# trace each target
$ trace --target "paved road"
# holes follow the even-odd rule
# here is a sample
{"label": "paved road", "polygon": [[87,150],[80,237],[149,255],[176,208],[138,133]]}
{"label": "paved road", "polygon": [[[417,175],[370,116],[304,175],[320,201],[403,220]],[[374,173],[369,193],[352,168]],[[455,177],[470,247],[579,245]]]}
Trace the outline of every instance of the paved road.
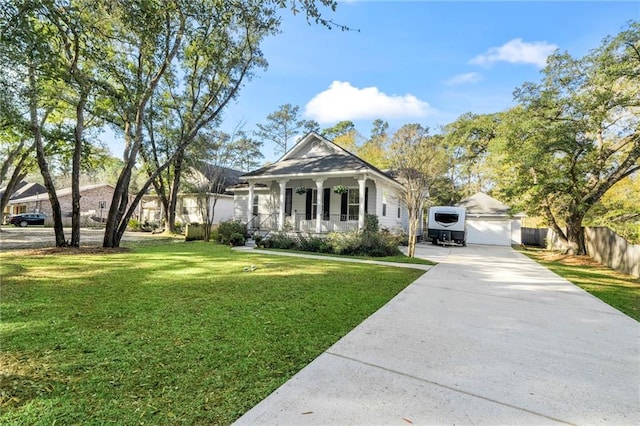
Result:
{"label": "paved road", "polygon": [[509,248],[478,246],[447,248],[420,246],[418,255],[441,262],[237,421],[237,425],[264,424],[550,424],[555,423],[629,425],[640,425],[640,324]]}
{"label": "paved road", "polygon": [[[51,247],[55,247],[55,238],[53,228],[33,227],[20,228],[11,226],[3,225],[0,231],[0,250],[31,249],[36,248]],[[91,246],[101,246],[103,241],[104,233],[104,229],[99,229],[81,228],[81,238],[80,242],[82,246],[86,245]],[[123,241],[138,241],[153,238],[163,238],[162,236],[154,235],[150,233],[138,232],[124,232]],[[67,239],[71,239],[71,229],[65,229],[65,235]]]}

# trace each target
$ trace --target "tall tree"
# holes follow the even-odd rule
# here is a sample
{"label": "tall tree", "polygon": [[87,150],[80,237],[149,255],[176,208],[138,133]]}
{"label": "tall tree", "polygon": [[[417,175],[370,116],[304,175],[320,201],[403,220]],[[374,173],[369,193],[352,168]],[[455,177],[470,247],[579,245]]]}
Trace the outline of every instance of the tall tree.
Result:
{"label": "tall tree", "polygon": [[204,223],[204,241],[209,242],[211,235],[211,230],[215,217],[216,206],[221,194],[225,193],[225,188],[228,184],[227,179],[229,170],[227,166],[233,161],[235,145],[231,141],[232,137],[224,132],[214,131],[198,136],[207,139],[208,154],[195,167],[191,169],[190,178],[186,184],[187,191],[196,195],[197,206]]}
{"label": "tall tree", "polygon": [[482,191],[486,191],[492,186],[490,169],[487,163],[488,149],[490,142],[496,138],[496,129],[499,123],[497,114],[479,114],[467,113],[462,115],[452,123],[445,126],[443,130],[444,142],[448,157],[449,164],[447,181],[453,185],[449,189],[452,198],[457,198],[457,194],[463,197]]}
{"label": "tall tree", "polygon": [[[80,246],[80,202],[79,183],[81,170],[86,164],[86,160],[93,150],[84,135],[87,124],[85,114],[93,87],[91,55],[103,56],[99,43],[93,43],[93,34],[99,31],[97,27],[103,20],[94,13],[93,5],[81,0],[71,2],[51,0],[40,1],[28,0],[17,0],[5,9],[0,25],[2,29],[2,63],[10,69],[9,74],[28,102],[28,113],[37,161],[52,205],[56,245]],[[72,237],[67,243],[62,226],[60,207],[57,197],[53,175],[57,166],[67,167],[66,161],[70,163],[72,195]]]}
{"label": "tall tree", "polygon": [[[125,1],[112,6],[117,16],[113,39],[119,41],[108,68],[109,73],[116,75],[115,84],[106,90],[112,100],[113,106],[118,113],[116,122],[125,136],[125,166],[116,185],[114,197],[108,217],[103,245],[107,247],[117,246],[137,205],[156,177],[172,164],[195,139],[200,130],[217,121],[228,102],[235,97],[245,81],[250,78],[255,67],[265,64],[259,49],[261,39],[278,31],[280,23],[277,13],[280,8],[290,7],[297,13],[302,11],[308,20],[331,27],[336,25],[321,16],[319,4],[335,9],[336,3],[332,0],[288,0],[222,2],[210,0],[188,2],[165,0],[158,0],[140,7],[136,4],[130,5]],[[132,172],[145,137],[145,116],[149,102],[164,78],[180,79],[184,75],[184,80],[177,84],[167,84],[175,89],[171,97],[172,102],[179,99],[175,113],[182,121],[179,142],[166,160],[153,171],[131,203],[128,199],[128,190]]]}
{"label": "tall tree", "polygon": [[0,213],[4,210],[17,184],[25,178],[35,165],[32,159],[35,146],[28,139],[32,139],[29,129],[29,123],[23,116],[18,106],[20,102],[15,92],[16,88],[0,76],[0,161],[0,187],[4,187],[4,192],[0,198]]}
{"label": "tall tree", "polygon": [[102,64],[104,72],[112,77],[110,84],[100,87],[110,100],[114,116],[109,117],[114,125],[120,128],[124,136],[125,146],[123,155],[124,165],[118,176],[106,223],[103,245],[107,247],[117,247],[137,204],[152,181],[151,176],[146,186],[136,195],[136,201],[131,202],[129,191],[132,175],[144,140],[145,130],[145,115],[149,101],[155,92],[161,80],[180,51],[187,24],[187,11],[180,2],[168,0],[141,3],[125,0],[105,7],[112,24],[108,37],[115,42],[110,50],[109,61]]}
{"label": "tall tree", "polygon": [[313,121],[307,121],[299,117],[299,106],[294,106],[290,104],[280,105],[277,110],[267,116],[265,123],[256,125],[257,129],[254,133],[262,142],[272,142],[275,146],[275,154],[284,154],[303,136],[302,132],[308,132],[317,126],[317,123]]}
{"label": "tall tree", "polygon": [[383,169],[389,168],[388,147],[390,141],[389,126],[387,122],[377,118],[373,123],[369,139],[364,142],[357,152],[359,157],[377,167]]}
{"label": "tall tree", "polygon": [[408,229],[409,244],[407,255],[414,258],[417,239],[417,233],[419,229],[426,201],[433,183],[446,171],[446,163],[443,150],[437,143],[437,139],[429,136],[428,129],[418,124],[408,124],[400,128],[393,136],[391,143],[390,161],[399,181],[403,184],[404,190],[397,196],[402,200],[408,211],[409,218]]}
{"label": "tall tree", "polygon": [[229,165],[243,171],[249,171],[260,166],[261,161],[264,157],[261,150],[263,143],[252,138],[244,131],[240,130],[236,134],[235,140],[232,147],[232,157]]}
{"label": "tall tree", "polygon": [[323,129],[322,134],[328,139],[350,152],[356,154],[358,149],[358,142],[359,136],[352,121],[340,121],[332,127]]}
{"label": "tall tree", "polygon": [[37,161],[52,208],[56,246],[61,247],[67,245],[62,224],[62,216],[47,158],[46,148],[47,144],[46,132],[54,112],[58,112],[58,121],[65,114],[59,112],[64,109],[58,95],[65,90],[61,77],[63,73],[60,54],[55,48],[55,31],[44,12],[53,5],[27,0],[21,0],[10,3],[4,7],[0,16],[0,62],[3,68],[2,77],[3,81],[10,81],[19,97],[25,100],[24,111],[29,123],[29,133],[33,141]]}
{"label": "tall tree", "polygon": [[614,184],[640,169],[640,83],[640,23],[631,23],[627,29],[615,37],[607,37],[600,47],[590,52],[582,59],[575,59],[565,52],[550,56],[541,84],[527,83],[516,91],[516,97],[523,105],[501,115],[501,134],[494,145],[495,163],[501,165],[496,176],[499,191],[510,199],[514,205],[534,214],[543,214],[570,254],[585,253],[582,241],[582,222],[588,212]]}

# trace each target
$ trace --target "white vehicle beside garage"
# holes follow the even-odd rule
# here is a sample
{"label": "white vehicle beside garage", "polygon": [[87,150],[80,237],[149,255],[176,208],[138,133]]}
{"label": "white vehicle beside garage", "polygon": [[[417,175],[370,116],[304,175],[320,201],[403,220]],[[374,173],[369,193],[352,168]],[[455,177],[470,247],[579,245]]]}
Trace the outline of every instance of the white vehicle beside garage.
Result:
{"label": "white vehicle beside garage", "polygon": [[428,228],[428,232],[427,236],[434,245],[440,244],[444,245],[449,244],[458,244],[466,247],[466,210],[464,207],[442,206],[429,207]]}

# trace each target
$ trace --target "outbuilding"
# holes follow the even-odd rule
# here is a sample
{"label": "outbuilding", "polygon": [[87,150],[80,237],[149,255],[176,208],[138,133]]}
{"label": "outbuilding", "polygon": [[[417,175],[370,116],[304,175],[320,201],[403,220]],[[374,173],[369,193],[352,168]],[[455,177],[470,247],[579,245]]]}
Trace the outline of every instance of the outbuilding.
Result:
{"label": "outbuilding", "polygon": [[521,221],[524,216],[523,214],[512,214],[509,206],[490,196],[481,192],[460,201],[456,206],[466,207],[467,244],[484,244],[491,245],[508,246],[521,243]]}

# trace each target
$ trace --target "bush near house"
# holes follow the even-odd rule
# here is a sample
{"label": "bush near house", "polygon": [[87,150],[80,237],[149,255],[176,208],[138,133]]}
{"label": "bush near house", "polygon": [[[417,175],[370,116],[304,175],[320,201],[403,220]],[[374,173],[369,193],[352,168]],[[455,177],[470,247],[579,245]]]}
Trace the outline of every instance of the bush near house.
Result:
{"label": "bush near house", "polygon": [[401,253],[398,247],[401,243],[401,237],[394,235],[387,231],[378,231],[378,218],[374,215],[366,215],[365,224],[363,231],[343,233],[331,233],[324,237],[303,234],[293,235],[282,233],[277,233],[259,243],[266,248],[289,249],[303,251],[341,255],[349,255],[379,257],[394,256]]}
{"label": "bush near house", "polygon": [[249,236],[246,225],[238,220],[228,220],[220,223],[217,228],[217,241],[222,244],[226,245],[230,244],[234,246],[240,246],[245,244],[246,240]]}

